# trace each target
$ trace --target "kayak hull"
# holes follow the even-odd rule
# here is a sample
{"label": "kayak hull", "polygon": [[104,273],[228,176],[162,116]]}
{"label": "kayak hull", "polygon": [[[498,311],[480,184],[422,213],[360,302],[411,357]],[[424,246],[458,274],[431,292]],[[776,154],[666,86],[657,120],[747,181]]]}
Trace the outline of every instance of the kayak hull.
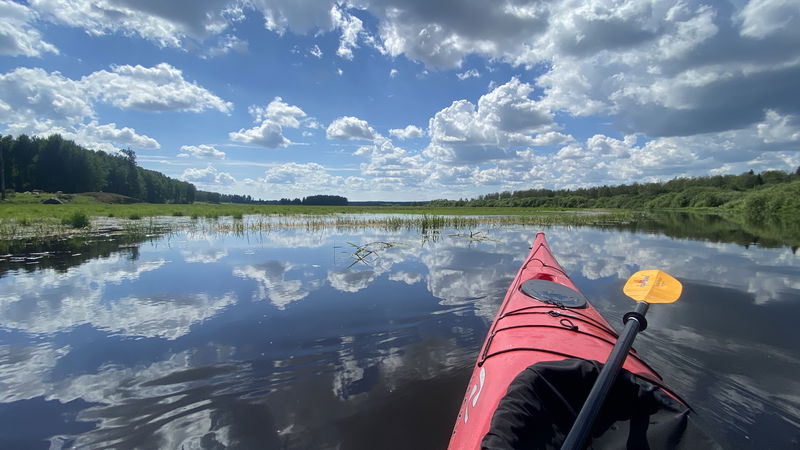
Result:
{"label": "kayak hull", "polygon": [[[579,291],[552,254],[543,233],[538,233],[528,256],[508,290],[480,351],[458,415],[449,445],[449,449],[468,449],[479,448],[482,439],[489,429],[492,416],[513,379],[526,368],[538,362],[577,358],[606,362],[617,338],[616,332]],[[633,349],[626,358],[623,369],[659,384],[661,380],[657,373],[638,357]],[[571,306],[561,301],[565,292],[571,292],[582,299]],[[532,290],[526,289],[532,285],[543,286],[544,290]]]}

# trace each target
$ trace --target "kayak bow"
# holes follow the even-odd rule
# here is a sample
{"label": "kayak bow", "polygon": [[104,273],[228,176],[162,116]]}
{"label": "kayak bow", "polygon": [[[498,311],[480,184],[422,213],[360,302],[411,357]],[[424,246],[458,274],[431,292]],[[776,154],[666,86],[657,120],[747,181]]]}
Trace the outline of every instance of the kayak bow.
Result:
{"label": "kayak bow", "polygon": [[[605,362],[618,338],[618,334],[578,290],[551,253],[543,233],[538,233],[529,255],[507,292],[478,356],[450,441],[449,449],[478,449],[492,424],[492,417],[515,378],[532,365],[549,361],[576,360]],[[622,368],[640,380],[645,380],[664,392],[669,399],[685,407],[677,398],[662,387],[660,376],[631,350],[625,358]],[[557,440],[563,440],[563,434],[559,434]]]}

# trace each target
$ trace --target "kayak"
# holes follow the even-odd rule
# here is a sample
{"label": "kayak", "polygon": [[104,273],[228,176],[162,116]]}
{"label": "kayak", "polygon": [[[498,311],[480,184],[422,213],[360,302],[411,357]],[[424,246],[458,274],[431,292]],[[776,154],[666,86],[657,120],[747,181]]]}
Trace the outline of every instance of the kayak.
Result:
{"label": "kayak", "polygon": [[[449,449],[460,449],[517,447],[498,443],[512,441],[536,448],[560,447],[592,385],[618,338],[618,334],[577,288],[553,256],[543,233],[538,233],[529,254],[508,290],[480,351],[452,432]],[[614,448],[610,443],[622,438],[621,448],[631,448],[631,439],[658,439],[652,404],[666,411],[666,427],[675,426],[679,435],[686,429],[685,422],[689,409],[681,399],[663,386],[661,377],[631,349],[624,361],[620,377],[602,414],[614,416],[600,419],[593,443],[606,442],[600,448]],[[633,429],[642,419],[646,432],[637,438]],[[681,447],[681,438],[668,442],[665,448]],[[535,435],[521,439],[518,435],[530,433],[536,427]],[[674,439],[675,429],[665,433],[666,439]],[[639,401],[639,406],[628,406],[630,398]],[[602,438],[606,430],[609,436],[622,433],[622,437]],[[622,386],[626,380],[632,387]]]}

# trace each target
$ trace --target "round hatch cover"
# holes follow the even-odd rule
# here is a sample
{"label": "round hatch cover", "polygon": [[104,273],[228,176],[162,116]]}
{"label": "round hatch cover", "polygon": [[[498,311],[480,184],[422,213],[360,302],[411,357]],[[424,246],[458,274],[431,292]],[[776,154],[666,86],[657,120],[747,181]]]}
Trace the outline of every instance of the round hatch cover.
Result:
{"label": "round hatch cover", "polygon": [[587,303],[587,299],[582,293],[561,284],[552,281],[536,279],[532,279],[524,282],[521,287],[522,292],[528,296],[540,301],[551,304],[560,305],[571,308],[584,308]]}

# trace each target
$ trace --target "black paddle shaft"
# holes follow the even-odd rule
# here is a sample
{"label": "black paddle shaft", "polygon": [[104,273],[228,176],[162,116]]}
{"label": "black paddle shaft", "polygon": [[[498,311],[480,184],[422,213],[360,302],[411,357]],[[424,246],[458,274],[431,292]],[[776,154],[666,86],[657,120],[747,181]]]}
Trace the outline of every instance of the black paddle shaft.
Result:
{"label": "black paddle shaft", "polygon": [[644,301],[638,303],[634,314],[626,315],[628,319],[623,330],[587,398],[573,426],[562,445],[561,450],[580,450],[584,448],[599,411],[627,356],[637,333],[647,325],[640,322],[646,313],[649,305]]}

